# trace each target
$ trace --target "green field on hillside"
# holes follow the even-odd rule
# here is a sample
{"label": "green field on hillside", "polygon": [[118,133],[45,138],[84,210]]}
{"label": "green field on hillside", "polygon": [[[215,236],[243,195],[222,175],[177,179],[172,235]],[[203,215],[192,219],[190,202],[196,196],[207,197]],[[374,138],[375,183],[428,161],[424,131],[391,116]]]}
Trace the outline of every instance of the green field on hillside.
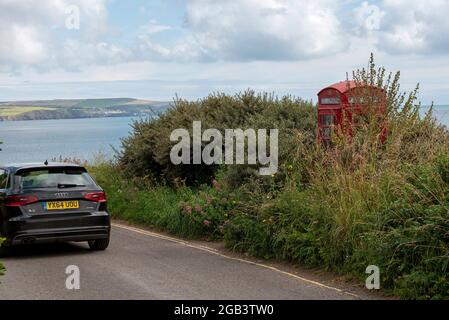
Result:
{"label": "green field on hillside", "polygon": [[7,106],[3,107],[0,107],[0,117],[5,117],[16,116],[25,113],[33,111],[42,110],[54,110],[54,108],[43,107],[29,106]]}
{"label": "green field on hillside", "polygon": [[75,105],[74,106],[74,107],[81,108],[107,108],[112,107],[118,105],[123,105],[132,103],[136,99],[126,98],[113,98],[109,99],[87,99],[80,102]]}

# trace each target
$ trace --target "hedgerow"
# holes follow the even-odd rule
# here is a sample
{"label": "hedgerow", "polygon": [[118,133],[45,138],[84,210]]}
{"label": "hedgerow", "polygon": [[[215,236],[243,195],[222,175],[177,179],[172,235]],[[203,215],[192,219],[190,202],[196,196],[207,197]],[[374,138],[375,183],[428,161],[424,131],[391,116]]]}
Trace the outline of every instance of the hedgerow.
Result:
{"label": "hedgerow", "polygon": [[[215,94],[194,103],[176,99],[173,109],[159,118],[134,123],[132,135],[123,141],[123,150],[118,157],[118,162],[102,166],[96,173],[97,179],[108,191],[111,210],[114,216],[154,226],[183,236],[222,238],[229,248],[267,258],[281,258],[297,263],[328,269],[364,280],[366,266],[375,265],[380,268],[382,289],[405,298],[426,299],[449,298],[448,276],[449,252],[449,131],[432,117],[431,110],[424,118],[419,115],[420,105],[417,101],[418,88],[410,93],[401,93],[398,74],[387,74],[383,68],[376,68],[372,59],[369,68],[353,72],[353,79],[360,85],[378,85],[387,92],[387,108],[382,123],[386,124],[388,133],[383,141],[377,122],[368,117],[351,139],[336,132],[330,149],[315,142],[316,108],[309,102],[287,96],[280,99],[268,94],[256,94],[250,91],[234,96]],[[279,172],[272,176],[259,176],[255,165],[212,166],[200,165],[174,166],[168,157],[172,145],[168,138],[174,128],[191,128],[193,120],[200,120],[205,128],[279,128]]]}

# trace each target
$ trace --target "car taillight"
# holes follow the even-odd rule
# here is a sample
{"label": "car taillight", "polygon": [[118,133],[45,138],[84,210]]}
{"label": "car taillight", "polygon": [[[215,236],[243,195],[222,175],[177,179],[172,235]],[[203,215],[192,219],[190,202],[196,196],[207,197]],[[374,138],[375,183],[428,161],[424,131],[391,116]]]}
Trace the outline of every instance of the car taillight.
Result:
{"label": "car taillight", "polygon": [[32,196],[22,195],[24,196],[16,195],[11,195],[13,196],[8,196],[6,199],[6,206],[13,207],[19,207],[25,205],[31,204],[37,202],[38,202],[38,198],[36,196]]}
{"label": "car taillight", "polygon": [[106,202],[106,196],[104,192],[97,192],[93,193],[88,193],[83,197],[87,200],[97,202]]}

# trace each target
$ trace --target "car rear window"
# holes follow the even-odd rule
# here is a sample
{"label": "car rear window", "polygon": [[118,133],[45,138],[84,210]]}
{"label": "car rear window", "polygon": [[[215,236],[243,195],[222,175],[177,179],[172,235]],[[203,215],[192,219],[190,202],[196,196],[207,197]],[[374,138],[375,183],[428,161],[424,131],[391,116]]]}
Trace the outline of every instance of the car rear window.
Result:
{"label": "car rear window", "polygon": [[17,182],[20,189],[50,188],[65,188],[74,187],[91,186],[95,185],[93,180],[83,169],[73,168],[50,168],[48,169],[42,168],[27,170],[17,174]]}

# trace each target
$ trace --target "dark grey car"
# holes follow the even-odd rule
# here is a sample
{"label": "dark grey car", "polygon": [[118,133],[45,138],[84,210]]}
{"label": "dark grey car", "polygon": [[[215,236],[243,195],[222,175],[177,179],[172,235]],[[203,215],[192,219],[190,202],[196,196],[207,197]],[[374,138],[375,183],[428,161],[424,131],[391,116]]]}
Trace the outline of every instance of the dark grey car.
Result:
{"label": "dark grey car", "polygon": [[96,184],[84,167],[74,164],[60,163],[35,164],[14,164],[0,167],[0,237],[5,238],[4,246],[8,247],[13,245],[52,242],[81,241],[88,241],[90,248],[94,250],[105,250],[109,243],[111,227],[104,190]]}

